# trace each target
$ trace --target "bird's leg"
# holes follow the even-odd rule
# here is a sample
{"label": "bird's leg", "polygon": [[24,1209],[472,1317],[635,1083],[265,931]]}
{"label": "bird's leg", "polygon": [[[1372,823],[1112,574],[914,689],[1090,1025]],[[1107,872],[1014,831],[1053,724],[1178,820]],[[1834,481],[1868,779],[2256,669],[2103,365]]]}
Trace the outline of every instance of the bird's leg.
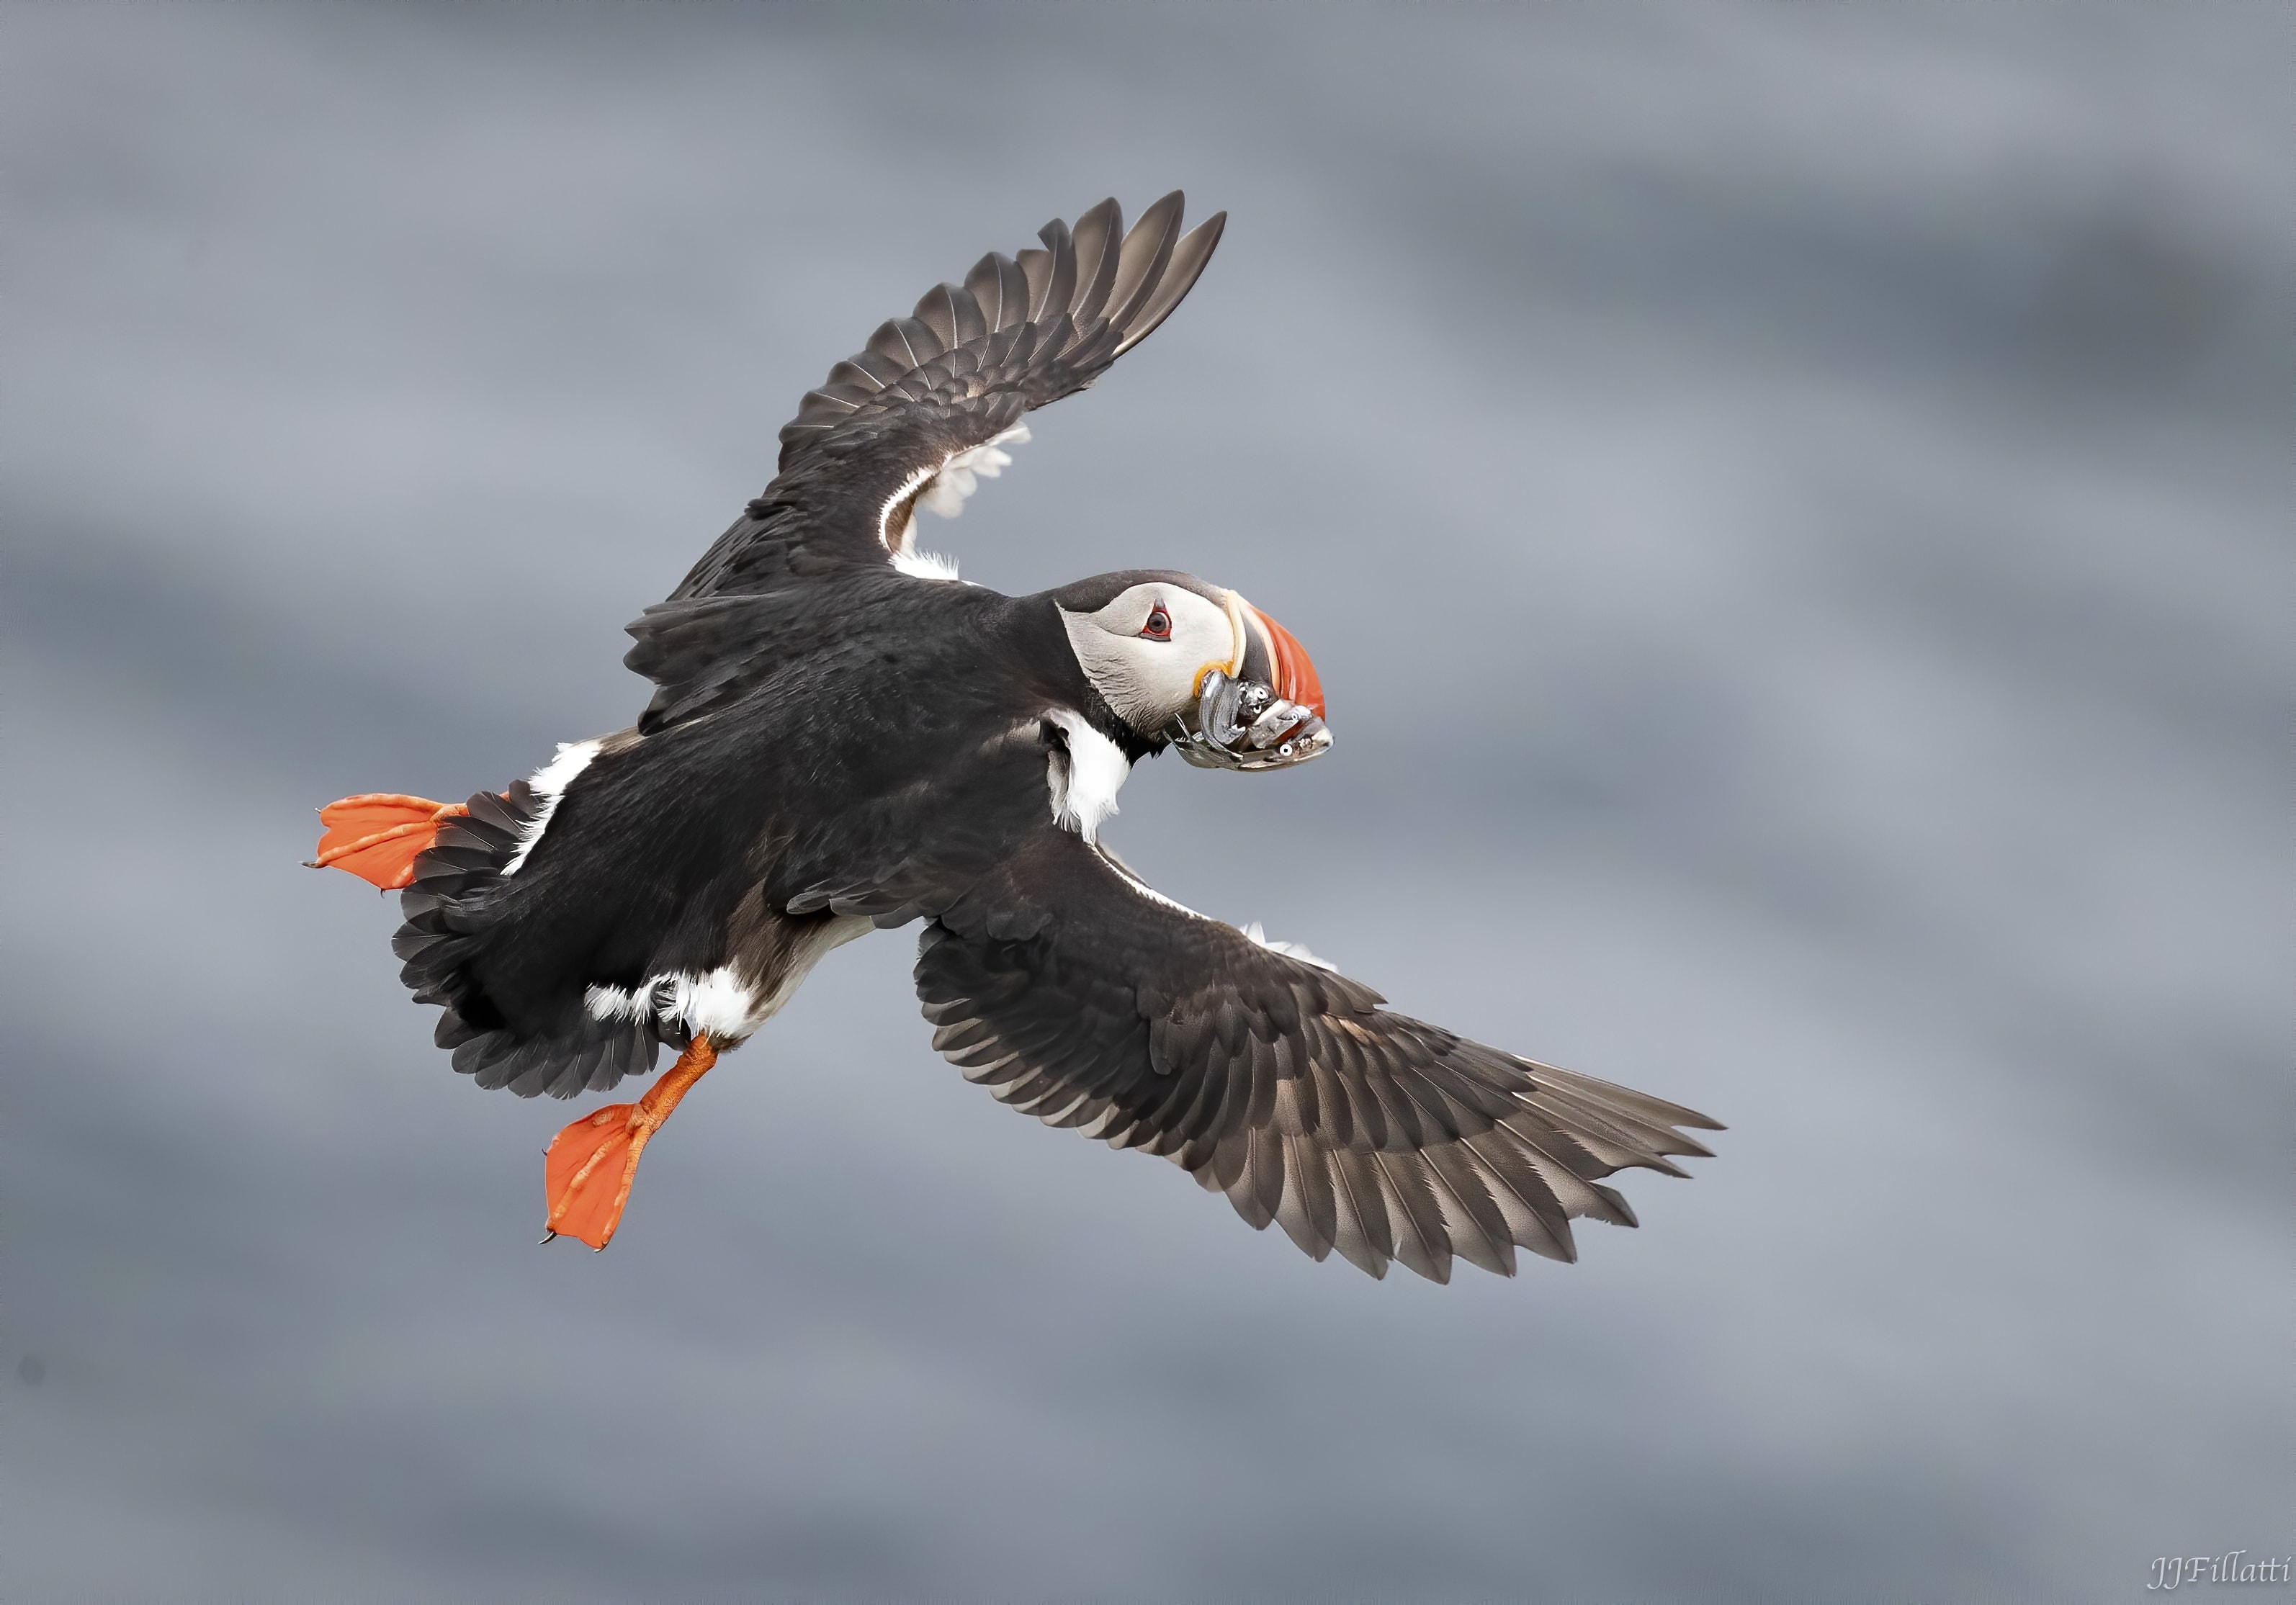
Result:
{"label": "bird's leg", "polygon": [[443,804],[404,794],[362,794],[340,799],[318,810],[325,831],[310,867],[337,867],[357,875],[386,890],[402,888],[412,883],[414,858],[433,844],[441,821],[468,813],[465,804]]}
{"label": "bird's leg", "polygon": [[640,1158],[652,1134],[664,1123],[685,1093],[716,1062],[717,1048],[706,1035],[697,1034],[679,1059],[636,1103],[605,1106],[561,1129],[545,1151],[546,1241],[559,1233],[574,1237],[597,1250],[611,1241],[630,1192]]}

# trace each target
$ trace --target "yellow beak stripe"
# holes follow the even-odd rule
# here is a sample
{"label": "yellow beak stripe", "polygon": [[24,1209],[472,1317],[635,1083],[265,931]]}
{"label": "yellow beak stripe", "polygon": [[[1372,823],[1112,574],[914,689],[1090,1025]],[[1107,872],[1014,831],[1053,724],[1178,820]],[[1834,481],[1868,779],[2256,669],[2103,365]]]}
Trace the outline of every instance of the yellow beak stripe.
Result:
{"label": "yellow beak stripe", "polygon": [[1201,695],[1204,679],[1215,670],[1226,673],[1232,678],[1239,675],[1248,654],[1249,638],[1242,611],[1244,605],[1240,594],[1231,590],[1224,592],[1224,607],[1231,624],[1234,643],[1233,656],[1225,662],[1216,660],[1202,664],[1195,673],[1193,687],[1195,694]]}

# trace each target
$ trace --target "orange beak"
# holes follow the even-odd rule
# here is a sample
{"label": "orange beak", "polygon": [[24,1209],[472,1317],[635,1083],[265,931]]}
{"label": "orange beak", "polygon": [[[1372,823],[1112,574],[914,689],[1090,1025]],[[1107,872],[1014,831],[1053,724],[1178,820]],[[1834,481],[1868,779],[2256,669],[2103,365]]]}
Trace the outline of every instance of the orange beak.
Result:
{"label": "orange beak", "polygon": [[[1276,621],[1247,602],[1241,604],[1251,633],[1259,637],[1247,648],[1244,677],[1264,679],[1280,697],[1309,709],[1318,719],[1326,717],[1324,692],[1311,659],[1298,641]],[[1267,659],[1263,676],[1259,658],[1263,651]]]}

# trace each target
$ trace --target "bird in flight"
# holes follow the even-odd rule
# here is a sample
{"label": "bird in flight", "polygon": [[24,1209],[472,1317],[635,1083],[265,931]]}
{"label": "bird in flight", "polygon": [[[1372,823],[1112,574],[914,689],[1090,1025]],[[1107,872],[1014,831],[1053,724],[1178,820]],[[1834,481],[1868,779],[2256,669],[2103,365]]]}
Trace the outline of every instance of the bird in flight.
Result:
{"label": "bird in flight", "polygon": [[603,1106],[562,1129],[545,1154],[546,1230],[603,1249],[616,1232],[645,1144],[717,1058],[762,1028],[829,950],[873,930],[923,921],[914,980],[936,1049],[1000,1100],[1052,1125],[1172,1159],[1259,1229],[1275,1221],[1309,1255],[1447,1281],[1454,1257],[1511,1275],[1517,1249],[1572,1260],[1571,1217],[1636,1224],[1627,1200],[1602,1179],[1629,1166],[1684,1175],[1669,1157],[1710,1153],[1680,1127],[1720,1128],[1696,1111],[1609,1083],[1529,1061],[1403,1015],[1302,947],[1196,913],[1150,887],[1099,839],[1132,766],[1169,748],[1200,766],[1258,773],[1314,760],[1332,745],[1317,670],[1294,637],[1236,592],[1178,571],[1128,569],[1015,598],[970,583],[915,544],[920,510],[949,515],[1028,438],[1025,414],[1086,387],[1172,313],[1214,253],[1225,213],[1184,233],[1177,191],[1126,230],[1113,199],[1040,231],[1041,247],[985,257],[836,365],[782,431],[778,474],[664,602],[644,611],[626,662],[657,688],[633,727],[569,744],[531,777],[456,804],[372,793],[328,805],[316,860],[400,893],[404,920],[392,942],[416,1002],[442,1007],[435,1040],[480,1087],[571,1099],[652,1071],[664,1045],[677,1058],[637,1102]]}

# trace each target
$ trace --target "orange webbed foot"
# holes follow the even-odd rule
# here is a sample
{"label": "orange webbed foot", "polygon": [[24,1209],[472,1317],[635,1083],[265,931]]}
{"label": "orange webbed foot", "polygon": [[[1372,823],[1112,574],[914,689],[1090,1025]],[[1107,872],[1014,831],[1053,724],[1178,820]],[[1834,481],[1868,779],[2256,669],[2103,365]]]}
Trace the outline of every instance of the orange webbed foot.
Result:
{"label": "orange webbed foot", "polygon": [[691,1085],[715,1063],[716,1050],[706,1036],[696,1036],[676,1062],[638,1102],[604,1106],[562,1128],[545,1151],[545,1242],[561,1234],[573,1237],[602,1251],[612,1239],[627,1200],[644,1148]]}
{"label": "orange webbed foot", "polygon": [[403,888],[412,882],[414,859],[434,842],[440,822],[469,812],[465,804],[444,804],[405,794],[359,794],[332,802],[318,811],[325,829],[310,867],[337,867],[357,875],[386,890]]}
{"label": "orange webbed foot", "polygon": [[652,1129],[637,1124],[638,1103],[607,1105],[561,1129],[545,1151],[546,1238],[564,1234],[601,1250],[611,1241],[634,1183],[637,1164]]}

